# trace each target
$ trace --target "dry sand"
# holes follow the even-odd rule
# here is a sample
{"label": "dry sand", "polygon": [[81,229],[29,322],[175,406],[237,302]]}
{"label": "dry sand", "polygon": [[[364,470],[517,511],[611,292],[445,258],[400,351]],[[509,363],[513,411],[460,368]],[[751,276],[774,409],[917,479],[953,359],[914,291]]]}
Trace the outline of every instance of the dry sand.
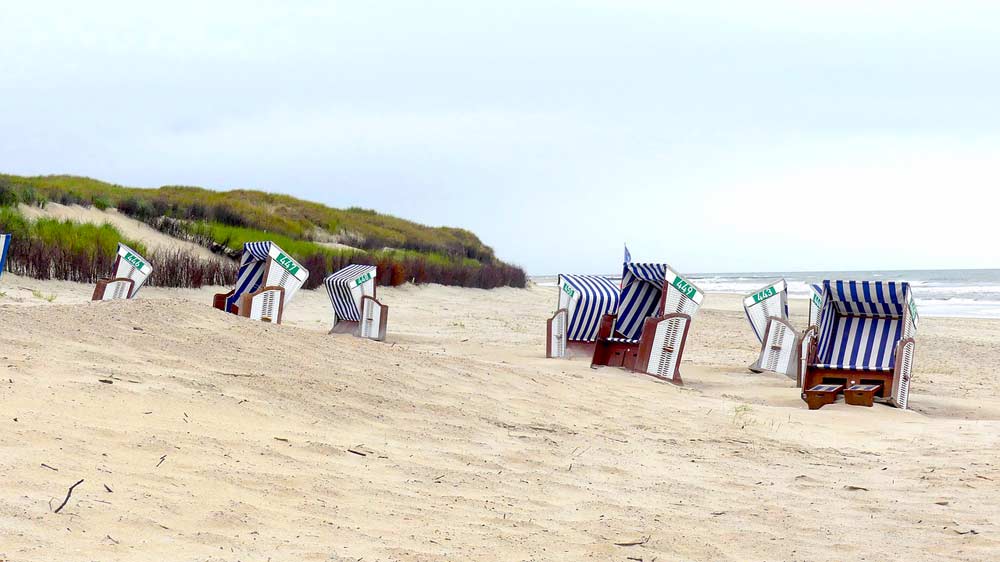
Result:
{"label": "dry sand", "polygon": [[[1000,558],[1000,374],[1000,321],[925,318],[920,328],[911,411],[836,405],[809,412],[785,377],[747,372],[756,346],[735,296],[709,295],[691,330],[682,388],[612,368],[590,369],[588,360],[545,360],[543,324],[556,299],[554,287],[486,291],[429,286],[382,289],[379,296],[391,307],[387,343],[327,335],[330,308],[322,292],[305,291],[289,306],[284,326],[255,323],[210,309],[211,290],[143,289],[140,301],[89,303],[90,286],[7,277],[0,280],[0,405],[0,560],[428,560],[734,560],[994,560]],[[61,513],[53,513],[70,485],[84,478]],[[802,325],[803,303],[796,303],[792,320]]]}

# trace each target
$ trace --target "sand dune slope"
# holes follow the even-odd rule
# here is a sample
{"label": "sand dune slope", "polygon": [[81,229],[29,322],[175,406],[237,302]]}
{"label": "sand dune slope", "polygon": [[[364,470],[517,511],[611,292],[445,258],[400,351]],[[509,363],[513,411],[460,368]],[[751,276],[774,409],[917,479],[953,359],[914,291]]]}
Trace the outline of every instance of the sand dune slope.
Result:
{"label": "sand dune slope", "polygon": [[[382,292],[391,307],[389,343],[326,335],[324,295],[307,291],[289,308],[286,326],[253,323],[213,310],[201,298],[211,292],[151,290],[136,302],[90,303],[63,298],[36,306],[0,305],[0,560],[662,560],[988,560],[1000,553],[999,410],[971,401],[953,347],[964,345],[981,360],[996,360],[996,328],[986,336],[955,330],[949,321],[927,321],[929,331],[954,344],[928,350],[926,378],[940,378],[943,390],[923,382],[911,400],[930,405],[925,412],[833,406],[809,413],[786,378],[744,372],[754,350],[738,312],[728,308],[705,310],[697,321],[682,388],[612,369],[591,370],[588,361],[555,361],[542,358],[544,318],[554,297],[549,289],[482,291],[431,287],[406,287]],[[60,514],[51,512],[78,479],[84,480]],[[997,396],[996,374],[982,382]]]}

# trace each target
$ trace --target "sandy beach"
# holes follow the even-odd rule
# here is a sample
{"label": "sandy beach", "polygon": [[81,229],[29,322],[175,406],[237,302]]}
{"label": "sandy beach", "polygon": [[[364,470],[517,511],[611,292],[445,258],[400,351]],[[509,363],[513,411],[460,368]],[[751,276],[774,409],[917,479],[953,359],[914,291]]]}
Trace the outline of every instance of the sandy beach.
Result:
{"label": "sandy beach", "polygon": [[[998,446],[1000,442],[1000,321],[928,318],[921,325],[910,411],[836,405],[808,412],[790,379],[747,371],[757,348],[735,295],[710,294],[692,326],[680,387],[612,368],[590,369],[589,361],[544,359],[544,322],[556,299],[555,288],[480,290],[418,285],[379,289],[390,308],[388,342],[380,343],[326,333],[331,318],[326,293],[304,290],[288,308],[283,326],[253,323],[210,308],[213,290],[144,289],[136,302],[90,303],[91,286],[6,276],[0,282],[1,337],[0,552],[1,560],[498,560],[989,560],[1000,550]],[[72,484],[83,479],[62,511],[53,513]],[[803,325],[804,303],[794,302],[793,323]]]}

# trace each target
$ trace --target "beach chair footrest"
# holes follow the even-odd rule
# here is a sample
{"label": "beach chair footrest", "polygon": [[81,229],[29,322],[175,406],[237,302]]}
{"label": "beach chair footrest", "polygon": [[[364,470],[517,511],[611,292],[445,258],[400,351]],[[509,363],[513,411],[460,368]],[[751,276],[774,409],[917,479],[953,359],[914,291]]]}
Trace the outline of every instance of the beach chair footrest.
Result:
{"label": "beach chair footrest", "polygon": [[828,404],[832,404],[836,401],[837,397],[844,389],[844,385],[820,384],[812,387],[802,392],[802,399],[807,403],[809,410],[816,410]]}
{"label": "beach chair footrest", "polygon": [[847,388],[844,392],[845,402],[851,405],[872,407],[876,393],[881,389],[881,385],[871,384],[856,384]]}

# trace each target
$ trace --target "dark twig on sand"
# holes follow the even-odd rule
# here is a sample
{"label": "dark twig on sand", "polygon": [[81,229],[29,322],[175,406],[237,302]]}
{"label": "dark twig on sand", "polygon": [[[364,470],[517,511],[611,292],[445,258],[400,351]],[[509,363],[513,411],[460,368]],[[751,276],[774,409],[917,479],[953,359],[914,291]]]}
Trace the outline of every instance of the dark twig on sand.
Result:
{"label": "dark twig on sand", "polygon": [[619,546],[625,547],[632,546],[637,546],[642,545],[646,543],[650,540],[650,536],[649,535],[637,541],[614,543],[614,545]]}
{"label": "dark twig on sand", "polygon": [[113,490],[106,484],[104,484],[104,488],[105,488],[107,492],[112,493],[113,493]]}
{"label": "dark twig on sand", "polygon": [[58,514],[60,510],[66,505],[69,500],[74,489],[76,487],[84,482],[84,479],[80,479],[79,481],[74,484],[68,489],[67,494],[65,498],[61,504],[53,511]]}
{"label": "dark twig on sand", "polygon": [[165,460],[167,456],[166,454],[162,456],[161,456],[159,461],[157,465],[156,464],[157,469]]}
{"label": "dark twig on sand", "polygon": [[354,449],[349,448],[347,451],[356,455],[363,456],[361,457],[366,457],[368,453],[362,452]]}
{"label": "dark twig on sand", "polygon": [[41,467],[43,467],[54,471],[58,471],[58,469],[44,463],[41,463]]}

